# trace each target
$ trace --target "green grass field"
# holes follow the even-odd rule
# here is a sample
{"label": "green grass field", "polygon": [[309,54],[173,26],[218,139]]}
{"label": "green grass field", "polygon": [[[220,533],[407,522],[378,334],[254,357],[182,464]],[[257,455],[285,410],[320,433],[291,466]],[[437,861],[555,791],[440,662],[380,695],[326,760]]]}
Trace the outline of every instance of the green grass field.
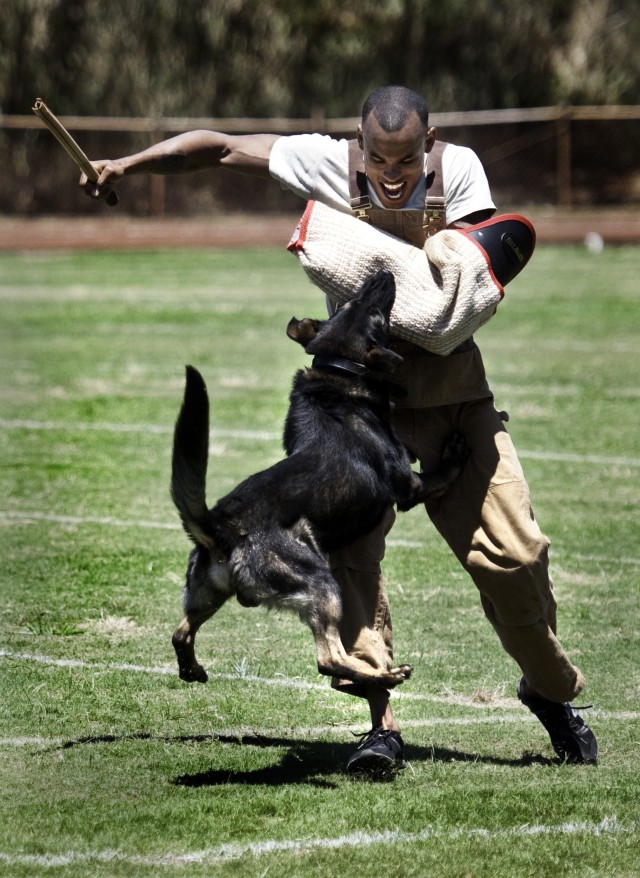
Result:
{"label": "green grass field", "polygon": [[501,650],[470,584],[419,509],[397,520],[385,562],[399,659],[413,663],[415,673],[393,701],[403,726],[409,765],[393,783],[374,783],[345,777],[342,766],[369,721],[362,704],[333,692],[316,671],[312,636],[295,618],[229,603],[200,633],[199,656],[211,675],[207,686],[183,684],[176,675],[170,636],[180,617],[180,595],[188,547],[168,495],[171,435],[182,394],[184,364],[201,369],[212,397],[211,502],[248,474],[280,458],[280,435],[293,370],[307,363],[304,352],[284,336],[290,316],[323,316],[323,301],[288,254],[281,251],[0,254],[2,602],[0,608],[0,876],[247,876],[373,878],[572,876],[637,876],[640,872],[640,784],[636,761],[640,736],[640,566],[638,405],[640,400],[640,248],[608,248],[597,257],[580,247],[540,247],[526,272],[511,284],[496,317],[478,333],[499,408],[505,410],[530,483],[537,517],[550,537],[561,639],[590,682],[583,702],[602,749],[598,767],[558,766],[544,730],[513,697],[519,672]]}

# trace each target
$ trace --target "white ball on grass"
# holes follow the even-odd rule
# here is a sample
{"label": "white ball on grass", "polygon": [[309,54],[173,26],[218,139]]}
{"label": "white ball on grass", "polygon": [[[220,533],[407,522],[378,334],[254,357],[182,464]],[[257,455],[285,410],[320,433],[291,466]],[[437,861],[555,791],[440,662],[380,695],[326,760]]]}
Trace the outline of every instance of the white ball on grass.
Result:
{"label": "white ball on grass", "polygon": [[601,235],[596,232],[590,232],[585,236],[584,245],[588,251],[593,254],[601,254],[604,248],[604,241]]}

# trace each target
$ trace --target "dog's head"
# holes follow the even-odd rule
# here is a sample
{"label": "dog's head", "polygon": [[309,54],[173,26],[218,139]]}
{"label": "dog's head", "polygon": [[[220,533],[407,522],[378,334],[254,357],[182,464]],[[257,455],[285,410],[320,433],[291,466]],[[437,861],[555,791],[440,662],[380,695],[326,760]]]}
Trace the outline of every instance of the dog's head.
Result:
{"label": "dog's head", "polygon": [[365,282],[357,297],[346,303],[330,318],[323,321],[307,318],[300,320],[292,318],[287,327],[287,336],[302,345],[307,353],[347,359],[376,371],[391,372],[402,361],[402,357],[389,349],[390,330],[389,325],[391,311],[395,300],[395,282],[392,272],[382,269]]}

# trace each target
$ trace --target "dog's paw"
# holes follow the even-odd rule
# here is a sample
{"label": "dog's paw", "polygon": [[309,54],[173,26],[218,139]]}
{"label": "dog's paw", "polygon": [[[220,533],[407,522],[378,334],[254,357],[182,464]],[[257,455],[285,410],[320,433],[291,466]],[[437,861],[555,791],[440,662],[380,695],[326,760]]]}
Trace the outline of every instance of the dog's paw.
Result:
{"label": "dog's paw", "polygon": [[187,682],[195,682],[206,683],[208,680],[208,675],[204,668],[198,664],[187,667],[179,667],[179,678]]}
{"label": "dog's paw", "polygon": [[391,688],[401,684],[411,677],[412,667],[408,665],[401,665],[381,675],[380,682],[385,686]]}
{"label": "dog's paw", "polygon": [[459,467],[463,466],[470,454],[470,449],[466,441],[465,435],[457,430],[448,436],[445,442],[442,453],[442,463],[448,466]]}
{"label": "dog's paw", "polygon": [[176,654],[180,679],[189,682],[198,682],[203,683],[207,682],[208,678],[207,671],[196,661],[193,647],[193,643],[189,641],[182,631],[179,628],[173,635],[172,641]]}

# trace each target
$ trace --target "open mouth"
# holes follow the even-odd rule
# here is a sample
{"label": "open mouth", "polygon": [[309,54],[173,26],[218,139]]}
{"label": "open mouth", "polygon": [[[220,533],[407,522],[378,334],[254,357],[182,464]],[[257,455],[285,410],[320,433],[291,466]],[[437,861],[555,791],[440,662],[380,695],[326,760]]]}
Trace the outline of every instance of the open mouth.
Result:
{"label": "open mouth", "polygon": [[406,187],[406,182],[392,183],[388,183],[380,181],[380,187],[387,200],[395,202],[402,200]]}

